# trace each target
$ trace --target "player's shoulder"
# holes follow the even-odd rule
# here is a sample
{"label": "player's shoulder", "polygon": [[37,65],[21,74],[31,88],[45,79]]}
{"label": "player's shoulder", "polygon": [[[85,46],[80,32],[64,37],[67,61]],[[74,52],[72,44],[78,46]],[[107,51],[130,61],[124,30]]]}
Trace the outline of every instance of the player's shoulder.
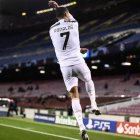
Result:
{"label": "player's shoulder", "polygon": [[60,23],[59,21],[57,22],[50,27],[50,30],[55,27],[61,24]]}
{"label": "player's shoulder", "polygon": [[74,19],[67,19],[69,20],[64,20],[64,22],[68,22],[75,23],[78,21]]}

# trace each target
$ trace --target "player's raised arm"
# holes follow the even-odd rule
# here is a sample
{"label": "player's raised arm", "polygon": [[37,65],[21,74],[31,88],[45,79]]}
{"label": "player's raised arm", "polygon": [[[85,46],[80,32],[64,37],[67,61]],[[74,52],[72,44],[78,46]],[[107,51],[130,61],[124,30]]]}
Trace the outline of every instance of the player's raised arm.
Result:
{"label": "player's raised arm", "polygon": [[[59,6],[59,5],[56,1],[50,0],[49,1],[48,3],[49,7],[56,9],[54,10],[60,9],[58,8],[63,6]],[[70,14],[69,10],[67,10],[67,19],[70,20],[75,20],[73,16]]]}
{"label": "player's raised arm", "polygon": [[48,4],[50,8],[51,7],[55,9],[59,7],[58,3],[52,0],[49,0]]}

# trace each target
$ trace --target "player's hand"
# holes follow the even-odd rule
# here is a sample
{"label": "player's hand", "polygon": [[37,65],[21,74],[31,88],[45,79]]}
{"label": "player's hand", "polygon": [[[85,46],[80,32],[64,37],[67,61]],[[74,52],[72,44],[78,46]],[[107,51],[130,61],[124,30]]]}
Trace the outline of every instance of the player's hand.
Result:
{"label": "player's hand", "polygon": [[83,54],[84,54],[89,50],[86,48],[81,48],[80,52]]}
{"label": "player's hand", "polygon": [[58,3],[52,0],[48,0],[50,1],[48,3],[49,7],[56,8],[58,8],[60,6],[57,4]]}

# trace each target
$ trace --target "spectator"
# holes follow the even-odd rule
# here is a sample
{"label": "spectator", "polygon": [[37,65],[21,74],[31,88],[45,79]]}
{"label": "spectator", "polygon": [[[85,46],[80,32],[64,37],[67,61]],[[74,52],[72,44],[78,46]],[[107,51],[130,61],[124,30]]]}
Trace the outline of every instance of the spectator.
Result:
{"label": "spectator", "polygon": [[12,100],[10,100],[9,107],[7,115],[8,116],[12,115],[10,114],[12,110],[12,113],[14,110],[17,116],[18,114],[17,104],[16,101]]}

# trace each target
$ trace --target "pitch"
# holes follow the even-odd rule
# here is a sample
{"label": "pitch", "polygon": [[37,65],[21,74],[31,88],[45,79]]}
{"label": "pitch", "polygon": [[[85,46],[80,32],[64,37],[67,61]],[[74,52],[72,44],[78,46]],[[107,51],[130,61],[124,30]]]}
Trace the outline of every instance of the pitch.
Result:
{"label": "pitch", "polygon": [[[59,125],[49,124],[43,123],[39,123],[32,120],[19,118],[14,118],[0,117],[0,140],[10,140],[8,139],[15,140],[55,140],[53,139],[60,140],[80,140],[80,137],[78,128],[71,127]],[[102,132],[96,131],[88,131],[88,132],[90,139],[91,140],[137,140],[140,138],[136,137],[133,137],[115,134]]]}

